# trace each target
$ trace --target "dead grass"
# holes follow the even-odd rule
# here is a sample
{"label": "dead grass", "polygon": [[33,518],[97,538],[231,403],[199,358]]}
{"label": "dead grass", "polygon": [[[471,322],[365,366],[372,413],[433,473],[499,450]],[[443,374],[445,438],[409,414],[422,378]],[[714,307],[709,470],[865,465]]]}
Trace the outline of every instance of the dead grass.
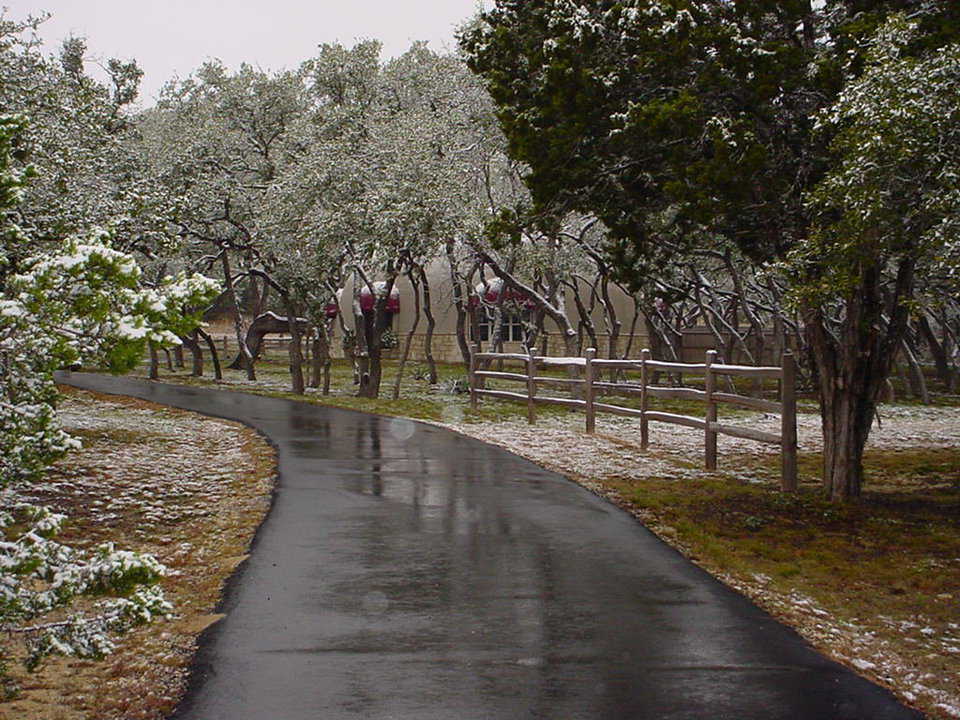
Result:
{"label": "dead grass", "polygon": [[67,427],[83,439],[84,448],[57,464],[43,483],[30,489],[31,499],[65,510],[72,520],[62,539],[79,546],[114,540],[119,546],[155,554],[172,572],[162,581],[165,593],[175,606],[177,618],[135,630],[120,641],[118,651],[101,662],[54,658],[38,673],[21,675],[22,694],[16,701],[0,704],[0,718],[7,720],[143,720],[167,717],[181,697],[199,632],[217,618],[213,614],[225,581],[245,553],[269,506],[275,469],[274,451],[258,434],[240,425],[130,399],[70,390],[61,411]]}

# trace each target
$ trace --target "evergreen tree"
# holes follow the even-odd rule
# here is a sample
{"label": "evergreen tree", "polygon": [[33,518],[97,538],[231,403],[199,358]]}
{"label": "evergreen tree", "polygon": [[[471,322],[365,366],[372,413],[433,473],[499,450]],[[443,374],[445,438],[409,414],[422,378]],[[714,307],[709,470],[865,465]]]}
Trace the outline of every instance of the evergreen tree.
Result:
{"label": "evergreen tree", "polygon": [[[858,247],[858,252],[827,254],[820,245],[836,215],[823,204],[824,183],[835,183],[834,167],[855,157],[850,145],[833,143],[843,124],[821,121],[832,109],[842,115],[843,92],[859,81],[871,59],[875,35],[895,11],[909,11],[917,30],[901,52],[906,56],[931,57],[958,35],[960,8],[945,2],[831,0],[815,5],[810,0],[737,2],[717,0],[605,0],[500,0],[461,36],[471,67],[486,79],[513,155],[531,166],[527,181],[540,215],[571,209],[598,215],[611,230],[614,242],[606,249],[625,281],[638,290],[660,269],[705,243],[732,243],[762,271],[787,273],[792,281],[819,382],[825,446],[824,484],[833,499],[846,499],[860,495],[863,449],[881,390],[906,327],[908,304],[915,295],[918,267],[933,249],[930,243],[900,244],[888,227],[844,226],[844,241]],[[806,292],[842,262],[846,284],[820,283],[823,293]],[[846,182],[867,181],[848,174]]]}

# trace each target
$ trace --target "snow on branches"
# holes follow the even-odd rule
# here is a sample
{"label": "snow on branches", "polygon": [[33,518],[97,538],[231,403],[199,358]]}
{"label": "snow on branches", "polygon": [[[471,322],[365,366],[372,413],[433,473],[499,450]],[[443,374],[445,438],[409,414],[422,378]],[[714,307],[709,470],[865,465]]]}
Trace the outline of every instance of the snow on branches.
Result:
{"label": "snow on branches", "polygon": [[[39,477],[53,460],[79,445],[58,426],[55,409],[57,393],[52,374],[62,366],[77,362],[97,362],[117,371],[127,370],[141,358],[148,342],[164,345],[178,344],[177,336],[200,321],[183,309],[204,306],[217,292],[217,283],[201,276],[168,278],[156,289],[139,287],[140,269],[131,256],[111,249],[108,236],[96,232],[88,240],[68,240],[58,252],[29,260],[27,272],[7,278],[6,297],[0,301],[0,494],[0,508],[10,507],[10,487]],[[89,554],[60,544],[55,539],[65,518],[45,508],[21,504],[0,513],[0,631],[28,637],[27,667],[36,667],[44,656],[55,653],[97,658],[112,649],[110,635],[172,610],[155,584],[165,570],[152,556],[116,550],[105,544]],[[63,617],[66,608],[80,595],[112,596],[99,602],[90,613]],[[0,645],[0,662],[6,653]]]}
{"label": "snow on branches", "polygon": [[849,285],[852,280],[844,271],[856,271],[867,246],[887,261],[908,253],[914,256],[927,281],[956,286],[960,245],[956,240],[960,226],[960,112],[956,101],[960,88],[960,44],[952,43],[924,56],[905,52],[918,36],[918,25],[896,14],[880,28],[869,43],[864,73],[845,87],[833,105],[816,116],[818,130],[833,137],[831,148],[838,161],[811,195],[810,204],[821,220],[815,242],[803,251],[832,259],[821,274],[821,284],[833,289]]}
{"label": "snow on branches", "polygon": [[[57,243],[45,253],[24,256],[29,239],[13,220],[28,169],[16,169],[12,153],[25,124],[20,118],[0,117],[0,428],[0,634],[24,637],[29,652],[25,664],[34,669],[48,654],[99,657],[112,649],[112,634],[172,612],[160,589],[153,586],[165,571],[154,557],[103,546],[84,552],[55,541],[66,518],[48,508],[13,502],[14,487],[39,478],[51,462],[79,444],[58,425],[55,409],[58,395],[53,372],[74,363],[96,363],[118,372],[132,368],[142,356],[148,343],[171,345],[200,322],[195,308],[204,307],[218,292],[218,283],[198,275],[167,277],[154,288],[142,287],[140,267],[131,255],[114,249],[109,233],[98,229]],[[13,690],[4,668],[10,651],[0,643],[0,694]],[[83,613],[69,613],[78,595],[100,598]]]}
{"label": "snow on branches", "polygon": [[[112,635],[171,613],[173,609],[159,588],[152,586],[165,574],[165,569],[153,556],[115,549],[111,543],[101,545],[92,552],[83,552],[59,543],[55,539],[67,517],[45,508],[22,503],[0,514],[0,630],[26,638],[29,652],[26,658],[27,668],[36,668],[44,657],[54,654],[97,659],[113,650]],[[89,612],[64,615],[70,604],[80,595],[111,596],[97,602]],[[57,612],[57,618],[46,622],[35,622]]]}

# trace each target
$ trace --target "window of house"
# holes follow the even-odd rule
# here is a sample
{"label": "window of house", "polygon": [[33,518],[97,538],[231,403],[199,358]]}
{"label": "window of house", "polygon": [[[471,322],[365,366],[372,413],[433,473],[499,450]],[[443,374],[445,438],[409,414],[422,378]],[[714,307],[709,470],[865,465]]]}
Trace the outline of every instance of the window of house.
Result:
{"label": "window of house", "polygon": [[[502,337],[505,342],[524,342],[524,321],[519,313],[503,313]],[[485,308],[481,315],[478,328],[479,339],[484,342],[491,341],[495,325],[495,311],[491,308]]]}

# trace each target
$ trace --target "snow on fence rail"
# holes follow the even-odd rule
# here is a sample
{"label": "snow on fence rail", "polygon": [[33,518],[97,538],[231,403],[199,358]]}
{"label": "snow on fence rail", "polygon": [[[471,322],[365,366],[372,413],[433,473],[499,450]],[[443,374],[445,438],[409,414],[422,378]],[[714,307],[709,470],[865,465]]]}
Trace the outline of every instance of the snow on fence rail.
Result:
{"label": "snow on fence rail", "polygon": [[[584,357],[545,357],[507,353],[476,353],[471,356],[469,377],[471,406],[476,408],[479,397],[484,396],[526,403],[528,420],[531,424],[536,421],[536,404],[558,405],[584,411],[586,418],[586,433],[594,433],[596,413],[602,412],[641,419],[641,449],[647,449],[649,441],[648,422],[653,421],[674,424],[704,430],[705,465],[708,470],[717,469],[717,437],[722,434],[781,446],[781,488],[786,491],[795,491],[797,487],[796,361],[790,351],[783,354],[781,367],[758,367],[720,364],[716,362],[716,351],[707,351],[704,363],[682,363],[651,360],[649,350],[644,350],[638,360],[605,360],[596,358],[596,349],[590,348]],[[781,414],[781,432],[777,434],[718,422],[718,407],[722,402],[750,409]],[[776,379],[780,381],[780,402],[716,391],[717,376],[737,376],[755,379]],[[706,406],[705,418],[649,410],[649,398],[670,398],[702,401]],[[704,375],[704,389],[663,387],[650,384],[650,375],[655,372]],[[640,409],[596,401],[597,391],[603,391],[640,396]],[[640,383],[604,382],[598,379],[603,370],[640,371]],[[525,372],[508,372],[479,369],[482,361],[510,361],[524,363]],[[560,378],[537,376],[537,369],[544,366],[574,368],[582,377]],[[526,383],[526,392],[486,389],[486,379]],[[581,395],[583,399],[538,395],[538,386],[565,387]]]}

